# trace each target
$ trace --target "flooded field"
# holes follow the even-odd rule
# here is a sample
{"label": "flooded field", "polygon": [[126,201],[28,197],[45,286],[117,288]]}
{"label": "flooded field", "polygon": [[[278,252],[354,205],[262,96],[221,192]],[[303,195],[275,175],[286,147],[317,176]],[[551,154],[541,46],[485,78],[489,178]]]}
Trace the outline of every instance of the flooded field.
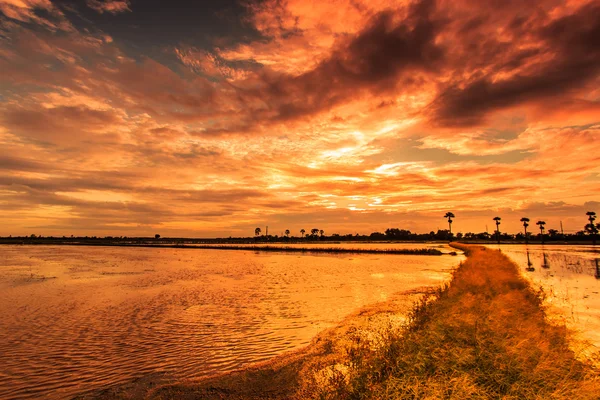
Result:
{"label": "flooded field", "polygon": [[[437,243],[405,243],[383,242],[313,242],[308,241],[304,242],[278,243],[263,242],[248,244],[236,244],[236,246],[245,246],[249,247],[258,246],[266,246],[273,247],[292,248],[296,247],[301,248],[316,248],[314,249],[327,248],[356,249],[373,249],[383,251],[393,249],[437,249],[444,253],[454,252],[457,250],[443,244]],[[213,246],[224,247],[232,246],[231,244],[216,244]]]}
{"label": "flooded field", "polygon": [[[460,262],[462,256],[433,256],[270,253],[217,250],[100,247],[36,246],[2,246],[0,250],[0,331],[0,399],[41,398],[63,399],[88,391],[126,382],[138,377],[151,375],[164,380],[191,378],[238,368],[246,364],[263,360],[306,344],[320,331],[337,323],[345,316],[364,305],[386,300],[392,293],[438,284],[448,279],[450,270]],[[411,244],[407,248],[423,248],[424,244]],[[376,244],[391,249],[395,244]],[[444,252],[453,251],[442,246]]]}
{"label": "flooded field", "polygon": [[502,245],[487,247],[499,248],[518,264],[524,274],[533,284],[537,288],[542,287],[547,296],[547,303],[564,319],[568,326],[578,331],[581,338],[588,340],[600,349],[600,246],[552,245]]}

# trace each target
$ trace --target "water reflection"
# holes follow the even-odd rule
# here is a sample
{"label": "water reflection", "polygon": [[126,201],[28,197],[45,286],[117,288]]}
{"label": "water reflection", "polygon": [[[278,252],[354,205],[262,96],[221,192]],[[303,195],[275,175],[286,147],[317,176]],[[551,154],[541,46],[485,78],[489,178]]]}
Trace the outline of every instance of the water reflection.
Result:
{"label": "water reflection", "polygon": [[547,252],[546,254],[544,251],[543,256],[542,268],[547,269],[551,268],[550,267],[547,260]]}
{"label": "water reflection", "polygon": [[4,246],[0,258],[0,399],[43,398],[58,399],[69,398],[82,390],[104,388],[147,375],[161,374],[167,380],[198,377],[213,373],[229,371],[245,364],[264,360],[307,344],[320,331],[333,325],[352,312],[365,305],[387,300],[393,293],[439,284],[449,278],[451,270],[463,257],[437,256],[412,256],[365,254],[340,255],[173,249],[114,248],[43,246]]}
{"label": "water reflection", "polygon": [[536,271],[535,270],[535,268],[534,268],[530,258],[530,255],[529,248],[526,248],[527,261],[527,265],[526,270],[530,272]]}
{"label": "water reflection", "polygon": [[[500,250],[528,272],[523,275],[532,283],[534,288],[542,288],[546,295],[546,301],[552,311],[552,316],[563,320],[570,327],[579,332],[583,338],[592,342],[595,346],[600,347],[600,266],[597,248],[592,246],[566,245],[501,245]],[[535,266],[539,266],[536,271]]]}

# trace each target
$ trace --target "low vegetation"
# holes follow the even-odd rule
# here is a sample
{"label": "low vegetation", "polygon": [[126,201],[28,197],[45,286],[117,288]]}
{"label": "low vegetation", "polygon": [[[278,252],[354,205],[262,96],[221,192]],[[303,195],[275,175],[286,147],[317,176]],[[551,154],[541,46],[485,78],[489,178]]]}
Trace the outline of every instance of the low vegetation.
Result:
{"label": "low vegetation", "polygon": [[519,274],[515,265],[498,251],[477,247],[462,247],[470,256],[455,272],[451,284],[424,298],[412,310],[409,324],[399,332],[390,334],[385,344],[374,351],[369,343],[356,343],[345,363],[348,372],[342,377],[333,375],[327,386],[319,386],[307,397],[339,399],[380,399],[389,398],[414,399],[600,399],[600,376],[594,360],[584,359],[573,351],[566,327],[552,325],[547,320],[542,303],[543,294],[534,291]]}
{"label": "low vegetation", "polygon": [[411,255],[441,255],[445,253],[435,248],[403,249],[385,249],[363,248],[320,247],[281,246],[258,245],[248,246],[236,246],[226,245],[220,246],[206,245],[189,246],[193,248],[208,249],[235,250],[270,251],[271,252],[290,252],[313,253],[348,253],[371,254],[388,254]]}
{"label": "low vegetation", "polygon": [[[520,276],[516,265],[499,251],[471,246],[455,245],[468,253],[468,259],[455,270],[450,284],[424,295],[409,297],[413,301],[418,298],[411,310],[405,301],[383,303],[364,310],[350,317],[339,326],[319,335],[307,349],[277,358],[272,362],[199,382],[158,387],[146,392],[147,397],[158,399],[291,399],[600,399],[600,379],[597,356],[577,350],[566,328],[549,323],[542,304],[543,293],[537,292]],[[127,398],[126,392],[115,391],[110,398]]]}

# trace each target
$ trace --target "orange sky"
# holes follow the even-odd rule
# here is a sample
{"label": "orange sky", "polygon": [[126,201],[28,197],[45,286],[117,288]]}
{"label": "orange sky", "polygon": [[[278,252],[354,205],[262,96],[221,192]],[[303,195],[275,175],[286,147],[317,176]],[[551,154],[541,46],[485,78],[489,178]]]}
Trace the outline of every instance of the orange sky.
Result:
{"label": "orange sky", "polygon": [[587,211],[600,211],[600,5],[594,1],[507,1],[273,0],[237,3],[233,0],[201,5],[164,14],[148,0],[91,0],[78,2],[42,0],[0,0],[0,235],[76,235],[251,236],[258,225],[274,234],[319,228],[328,233],[369,233],[395,226],[421,233],[447,227],[443,216],[447,210],[456,214],[453,231],[493,231],[493,216],[502,216],[501,230],[519,232],[521,217],[546,220],[546,229],[558,229],[561,220],[567,233],[584,229]]}

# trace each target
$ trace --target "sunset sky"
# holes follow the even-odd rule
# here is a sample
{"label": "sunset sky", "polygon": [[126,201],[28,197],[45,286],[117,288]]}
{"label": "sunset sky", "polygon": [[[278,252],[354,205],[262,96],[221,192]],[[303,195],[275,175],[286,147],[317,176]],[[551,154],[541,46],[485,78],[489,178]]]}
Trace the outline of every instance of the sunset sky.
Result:
{"label": "sunset sky", "polygon": [[327,234],[369,233],[395,227],[423,233],[448,227],[442,216],[448,211],[455,213],[454,232],[494,231],[493,217],[502,216],[501,230],[515,233],[521,229],[520,217],[546,220],[546,229],[558,229],[561,220],[567,233],[584,229],[587,211],[600,211],[600,5],[599,1],[447,0],[398,1],[384,0],[166,0],[0,0],[0,235],[75,235],[252,236],[257,226],[274,234],[319,228]]}

